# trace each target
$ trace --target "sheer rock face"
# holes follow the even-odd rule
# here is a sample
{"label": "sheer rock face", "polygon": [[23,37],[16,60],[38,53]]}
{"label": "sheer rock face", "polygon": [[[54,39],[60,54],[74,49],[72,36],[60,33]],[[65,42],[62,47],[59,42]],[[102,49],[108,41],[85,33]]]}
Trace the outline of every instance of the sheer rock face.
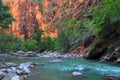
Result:
{"label": "sheer rock face", "polygon": [[[10,6],[10,11],[13,16],[15,19],[15,21],[9,26],[11,27],[8,31],[10,32],[11,31],[17,36],[22,37],[20,38],[26,39],[30,38],[34,33],[35,28],[36,29],[40,29],[45,30],[47,26],[47,24],[44,24],[43,20],[44,18],[41,12],[39,11],[41,4],[36,3],[32,2],[29,0],[3,0],[3,2],[9,6]],[[56,32],[53,32],[49,35],[52,37],[56,37]],[[44,6],[46,8],[45,6],[47,6],[46,4],[47,2],[43,4],[43,8],[44,10]]]}
{"label": "sheer rock face", "polygon": [[[94,6],[97,0],[75,0],[77,1],[69,0],[52,0],[54,1],[48,0],[43,0],[43,2],[41,3],[36,3],[31,0],[2,0],[6,5],[10,6],[10,11],[15,19],[17,21],[15,21],[9,26],[12,27],[8,30],[6,31],[12,31],[15,35],[20,37],[24,39],[28,39],[29,38],[34,34],[34,30],[37,29],[42,29],[44,31],[43,36],[47,36],[48,35],[52,37],[57,37],[57,31],[54,26],[53,26],[55,22],[62,20],[62,15],[66,13],[70,18],[76,18],[80,20],[81,19],[85,16],[85,13],[89,13],[91,12],[91,7]],[[69,6],[61,6],[61,5],[66,2],[68,3],[67,5]],[[90,9],[88,9],[89,7]]]}

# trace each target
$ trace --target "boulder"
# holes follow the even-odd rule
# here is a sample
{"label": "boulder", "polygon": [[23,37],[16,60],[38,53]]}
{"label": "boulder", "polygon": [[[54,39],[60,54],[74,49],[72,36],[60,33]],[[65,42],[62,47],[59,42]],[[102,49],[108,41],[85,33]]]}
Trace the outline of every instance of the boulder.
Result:
{"label": "boulder", "polygon": [[26,56],[31,57],[32,57],[36,56],[35,52],[29,51],[27,53],[26,51]]}
{"label": "boulder", "polygon": [[50,63],[62,63],[62,60],[56,59],[55,60],[51,60]]}
{"label": "boulder", "polygon": [[4,78],[1,80],[20,80],[20,76],[16,75],[18,74],[13,73],[9,73],[7,74],[6,74]]}
{"label": "boulder", "polygon": [[120,63],[120,58],[119,59],[118,57],[117,62]]}
{"label": "boulder", "polygon": [[72,71],[72,76],[75,76],[73,77],[78,76],[83,76],[83,74],[79,72],[75,71],[73,73]]}
{"label": "boulder", "polygon": [[22,63],[22,65],[21,63],[19,67],[23,72],[23,74],[29,74],[30,72],[30,71],[27,65],[26,65]]}
{"label": "boulder", "polygon": [[0,57],[0,61],[4,61],[6,60],[2,57]]}
{"label": "boulder", "polygon": [[19,70],[20,68],[23,72],[23,74],[27,74],[31,72],[30,71],[29,68],[33,68],[34,66],[39,65],[38,63],[28,62],[24,63],[21,63],[19,67]]}
{"label": "boulder", "polygon": [[0,72],[8,73],[7,69],[0,69]]}
{"label": "boulder", "polygon": [[43,55],[44,58],[50,58],[50,55]]}
{"label": "boulder", "polygon": [[16,74],[21,75],[23,74],[23,71],[18,69],[16,70]]}
{"label": "boulder", "polygon": [[25,52],[23,51],[17,51],[17,54],[25,54]]}
{"label": "boulder", "polygon": [[20,80],[20,76],[16,75],[12,77],[11,76],[11,80]]}
{"label": "boulder", "polygon": [[12,72],[12,73],[16,72],[16,67],[11,67],[7,69],[7,72]]}
{"label": "boulder", "polygon": [[0,71],[0,80],[2,80],[4,78],[5,74],[4,72]]}
{"label": "boulder", "polygon": [[10,62],[6,62],[3,64],[7,67],[16,67],[18,65],[16,63]]}
{"label": "boulder", "polygon": [[120,76],[116,75],[104,75],[105,78],[111,80],[120,80]]}

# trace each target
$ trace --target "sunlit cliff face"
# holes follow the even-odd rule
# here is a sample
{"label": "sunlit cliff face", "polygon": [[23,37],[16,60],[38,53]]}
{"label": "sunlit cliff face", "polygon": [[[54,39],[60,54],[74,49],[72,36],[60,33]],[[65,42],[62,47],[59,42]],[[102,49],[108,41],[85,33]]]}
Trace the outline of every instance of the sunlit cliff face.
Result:
{"label": "sunlit cliff face", "polygon": [[[24,39],[28,39],[29,38],[34,34],[34,30],[37,29],[42,29],[44,31],[43,36],[46,36],[57,37],[57,31],[55,27],[54,28],[54,23],[62,19],[62,14],[67,13],[67,15],[71,18],[75,18],[79,19],[83,18],[86,13],[90,13],[91,12],[91,8],[90,10],[86,10],[95,4],[97,0],[52,0],[54,1],[48,0],[43,0],[43,2],[41,4],[33,2],[34,0],[33,1],[29,0],[2,0],[6,5],[10,6],[10,11],[13,16],[14,17],[16,21],[13,22],[10,26],[9,32],[12,31],[15,35],[20,37]],[[66,8],[60,6],[64,3],[67,2],[69,6]],[[50,10],[54,8],[56,8],[56,10],[51,12]],[[72,9],[69,5],[74,6]],[[82,5],[80,8],[80,4],[82,3]]]}
{"label": "sunlit cliff face", "polygon": [[[12,31],[15,35],[20,37],[24,39],[30,38],[34,33],[35,28],[36,29],[39,29],[46,30],[47,26],[48,27],[48,23],[47,25],[45,21],[44,23],[44,19],[43,15],[40,10],[39,11],[41,5],[37,3],[30,2],[30,0],[3,0],[4,4],[8,5],[9,7],[10,5],[10,11],[11,13],[15,19],[15,21],[10,25],[10,29],[8,30],[9,32]],[[58,36],[57,35],[57,33],[55,29],[53,29],[52,32],[49,33],[49,35],[49,36],[54,37]],[[47,12],[43,10],[51,4],[50,2],[45,2],[45,4],[44,2],[42,8],[44,13],[45,12]],[[44,33],[44,35],[48,35],[47,33]],[[51,30],[52,28],[49,27]]]}

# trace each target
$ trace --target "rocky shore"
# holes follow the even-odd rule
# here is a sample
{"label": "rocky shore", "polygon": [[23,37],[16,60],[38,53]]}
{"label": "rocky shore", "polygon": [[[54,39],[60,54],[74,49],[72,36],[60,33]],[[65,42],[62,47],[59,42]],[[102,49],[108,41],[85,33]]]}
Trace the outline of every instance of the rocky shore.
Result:
{"label": "rocky shore", "polygon": [[[0,69],[0,80],[26,80],[27,77],[30,73],[31,75],[31,68],[35,67],[33,66],[42,65],[37,63],[31,62],[27,62],[18,64],[11,62],[6,62],[5,59],[10,58],[16,58],[27,57],[31,57],[46,58],[51,58],[55,59],[48,62],[51,63],[62,63],[62,59],[61,61],[60,58],[81,58],[85,57],[81,54],[69,54],[71,53],[62,54],[56,51],[54,52],[48,52],[38,53],[30,51],[26,52],[22,51],[19,51],[15,52],[11,52],[2,54],[1,52],[0,57],[0,62],[1,60]],[[106,79],[111,80],[120,80],[120,77],[116,75],[103,75]],[[76,77],[77,76],[82,76],[83,74],[79,72],[74,72],[73,71],[72,76]],[[119,64],[119,59],[118,62]]]}
{"label": "rocky shore", "polygon": [[47,58],[81,58],[84,56],[81,54],[77,54],[65,53],[67,54],[60,53],[56,51],[54,52],[50,52],[52,51],[46,52],[38,53],[31,51],[26,52],[22,51],[16,51],[18,52],[13,52],[5,53],[1,54],[3,53],[0,54],[1,58],[2,61],[3,58],[16,57],[34,57]]}
{"label": "rocky shore", "polygon": [[11,62],[3,62],[2,64],[1,62],[0,69],[0,80],[25,80],[26,79],[28,74],[30,74],[30,69],[37,65],[40,65],[38,63],[30,62],[22,63],[18,65],[18,64]]}

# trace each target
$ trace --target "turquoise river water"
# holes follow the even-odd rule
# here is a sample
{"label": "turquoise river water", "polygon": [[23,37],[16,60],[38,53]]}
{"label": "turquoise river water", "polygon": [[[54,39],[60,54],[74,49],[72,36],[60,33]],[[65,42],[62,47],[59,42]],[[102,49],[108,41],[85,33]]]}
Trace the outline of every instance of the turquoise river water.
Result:
{"label": "turquoise river water", "polygon": [[[33,69],[31,71],[31,75],[29,75],[27,80],[107,80],[104,77],[104,75],[108,74],[112,74],[119,75],[120,73],[120,65],[117,65],[112,63],[108,63],[96,61],[92,61],[83,59],[75,58],[77,59],[66,59],[60,58],[62,61],[62,63],[49,63],[50,60],[54,60],[55,59],[47,58],[41,58],[34,57],[30,58],[14,58],[8,59],[8,61],[17,63],[17,64],[25,62],[36,62],[41,64],[42,63],[45,65],[41,66],[37,66]],[[74,77],[71,75],[73,71],[77,71],[83,73],[83,76],[81,77]]]}

